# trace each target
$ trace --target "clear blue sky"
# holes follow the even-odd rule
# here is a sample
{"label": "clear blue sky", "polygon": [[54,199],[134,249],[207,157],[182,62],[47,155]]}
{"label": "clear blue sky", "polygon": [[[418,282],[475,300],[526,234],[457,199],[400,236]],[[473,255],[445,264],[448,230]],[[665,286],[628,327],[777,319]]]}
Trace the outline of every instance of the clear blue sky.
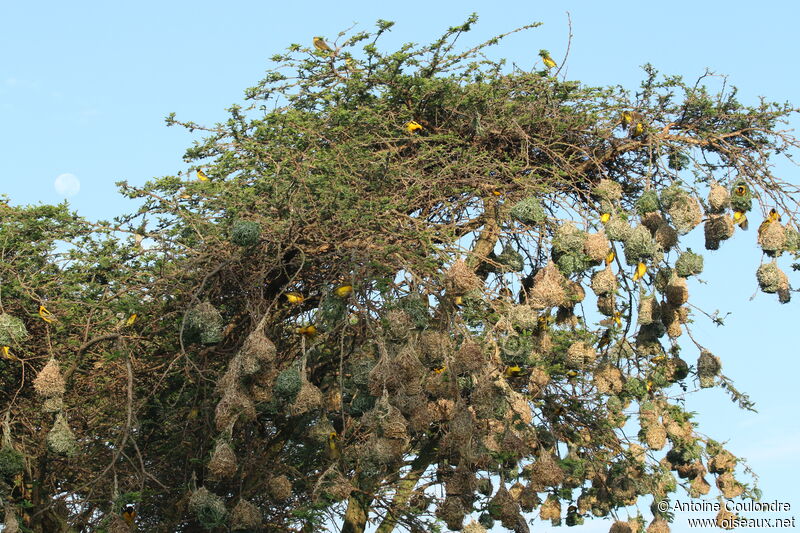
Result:
{"label": "clear blue sky", "polygon": [[[67,172],[80,179],[81,191],[69,199],[74,208],[91,219],[108,218],[131,209],[117,194],[113,182],[124,179],[133,184],[186,169],[181,157],[193,138],[181,129],[164,127],[163,117],[174,110],[179,118],[208,124],[225,119],[225,107],[240,101],[243,89],[255,84],[266,70],[269,57],[293,42],[309,43],[314,34],[332,38],[355,23],[369,29],[378,17],[398,22],[385,44],[430,41],[448,26],[462,22],[472,11],[480,14],[480,23],[463,41],[464,46],[535,20],[545,26],[508,39],[493,52],[530,69],[540,48],[548,48],[559,63],[565,51],[569,32],[566,11],[571,12],[573,37],[566,76],[593,85],[620,84],[635,89],[641,78],[640,65],[650,61],[662,72],[697,78],[707,67],[730,78],[745,103],[755,103],[758,96],[800,105],[800,77],[798,69],[800,2],[766,1],[736,5],[726,2],[476,2],[472,1],[330,2],[144,1],[136,2],[1,2],[0,10],[0,192],[10,196],[13,204],[62,201],[53,184],[56,177]],[[759,414],[740,412],[719,389],[704,390],[689,400],[689,407],[701,412],[702,430],[721,440],[729,440],[732,451],[749,459],[767,500],[789,501],[800,510],[800,425],[795,407],[799,368],[796,335],[800,297],[781,307],[773,296],[757,294],[754,273],[760,257],[753,229],[706,257],[705,285],[691,285],[693,302],[709,311],[732,312],[724,329],[698,319],[694,335],[723,359],[723,371],[756,401]],[[794,183],[799,183],[797,168],[781,162],[775,169]],[[582,531],[608,531],[608,522],[584,527]]]}

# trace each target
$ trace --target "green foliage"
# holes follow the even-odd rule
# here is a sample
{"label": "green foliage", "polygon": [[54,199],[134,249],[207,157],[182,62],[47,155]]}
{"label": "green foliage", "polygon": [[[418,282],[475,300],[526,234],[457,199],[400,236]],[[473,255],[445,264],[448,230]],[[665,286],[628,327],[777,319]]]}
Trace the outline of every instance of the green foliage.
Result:
{"label": "green foliage", "polygon": [[235,223],[231,232],[231,242],[240,246],[251,246],[257,243],[261,232],[261,227],[259,223],[251,221],[242,220]]}

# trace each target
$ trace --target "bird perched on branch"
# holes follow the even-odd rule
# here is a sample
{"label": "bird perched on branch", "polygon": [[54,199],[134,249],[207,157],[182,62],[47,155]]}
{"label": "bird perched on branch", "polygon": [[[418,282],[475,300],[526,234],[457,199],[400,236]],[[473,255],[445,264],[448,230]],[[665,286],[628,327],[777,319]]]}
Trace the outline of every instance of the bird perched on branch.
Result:
{"label": "bird perched on branch", "polygon": [[52,314],[44,305],[40,305],[38,312],[39,316],[46,322],[49,323],[53,322],[54,318]]}
{"label": "bird perched on branch", "polygon": [[646,264],[640,261],[637,266],[636,270],[633,276],[633,281],[636,281],[642,278],[645,274],[647,270],[647,268]]}
{"label": "bird perched on branch", "polygon": [[136,510],[134,504],[126,504],[123,509],[121,514],[123,519],[129,526],[133,526],[134,521],[136,516]]}
{"label": "bird perched on branch", "polygon": [[322,37],[316,36],[313,39],[313,44],[316,49],[323,52],[326,52],[331,55],[335,52],[331,48],[325,41]]}
{"label": "bird perched on branch", "polygon": [[305,298],[301,294],[297,292],[289,292],[284,295],[288,303],[294,305],[299,304],[303,302]]}
{"label": "bird perched on branch", "polygon": [[539,51],[539,55],[541,58],[545,66],[549,69],[553,68],[557,66],[556,62],[551,58],[549,51],[543,49]]}
{"label": "bird perched on branch", "polygon": [[210,180],[209,179],[202,169],[198,169],[196,172],[197,179],[202,182],[206,182]]}
{"label": "bird perched on branch", "polygon": [[774,207],[772,208],[768,214],[767,218],[762,222],[758,229],[758,234],[760,238],[764,231],[769,227],[771,223],[776,222],[780,222],[781,216]]}
{"label": "bird perched on branch", "polygon": [[344,299],[349,297],[353,292],[353,286],[348,284],[337,287],[334,291],[335,295],[340,298]]}

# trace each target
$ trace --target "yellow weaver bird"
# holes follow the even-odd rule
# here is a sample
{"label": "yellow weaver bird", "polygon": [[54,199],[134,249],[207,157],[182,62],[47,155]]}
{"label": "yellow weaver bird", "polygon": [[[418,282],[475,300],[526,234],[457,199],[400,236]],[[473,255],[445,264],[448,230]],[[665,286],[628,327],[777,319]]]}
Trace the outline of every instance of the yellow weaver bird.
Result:
{"label": "yellow weaver bird", "polygon": [[772,208],[769,213],[767,217],[761,224],[758,229],[759,238],[763,232],[767,229],[771,223],[776,222],[780,222],[782,216],[777,212],[775,208]]}
{"label": "yellow weaver bird", "polygon": [[18,359],[12,354],[11,354],[9,346],[3,346],[1,347],[0,348],[0,353],[2,353],[2,357],[6,359],[14,360]]}
{"label": "yellow weaver bird", "polygon": [[522,370],[520,366],[516,365],[512,365],[505,368],[504,372],[504,376],[507,378],[515,377],[522,374]]}
{"label": "yellow weaver bird", "polygon": [[342,299],[347,298],[353,293],[353,289],[352,285],[342,285],[334,290],[335,295]]}
{"label": "yellow weaver bird", "polygon": [[620,116],[620,122],[623,129],[628,129],[633,120],[633,116],[632,112],[628,111],[623,111]]}
{"label": "yellow weaver bird", "polygon": [[601,223],[605,224],[606,223],[610,220],[611,214],[609,213],[602,213],[600,217],[600,219]]}
{"label": "yellow weaver bird", "polygon": [[615,311],[613,315],[613,319],[615,323],[618,327],[622,327],[621,312],[619,311]]}
{"label": "yellow weaver bird", "polygon": [[742,197],[746,195],[748,191],[747,185],[743,184],[741,184],[736,186],[734,190],[734,194],[737,196]]}
{"label": "yellow weaver bird", "polygon": [[645,263],[641,262],[639,262],[637,266],[636,270],[633,276],[633,281],[636,281],[642,278],[645,274],[647,270],[647,267]]}
{"label": "yellow weaver bird", "polygon": [[44,305],[40,305],[38,312],[39,316],[46,322],[49,323],[53,322],[54,319],[52,314]]}
{"label": "yellow weaver bird", "polygon": [[338,444],[338,435],[335,431],[331,431],[328,437],[328,450],[331,457],[336,460],[340,459],[341,453]]}
{"label": "yellow weaver bird", "polygon": [[323,38],[316,35],[313,39],[313,44],[316,49],[325,52],[332,54],[333,52],[329,45],[325,42]]}
{"label": "yellow weaver bird", "polygon": [[295,329],[295,333],[308,337],[314,337],[317,333],[317,328],[313,325],[309,325],[307,326],[299,327]]}
{"label": "yellow weaver bird", "polygon": [[203,170],[199,169],[196,172],[197,178],[199,181],[204,182],[209,181],[209,177],[205,174]]}
{"label": "yellow weaver bird", "polygon": [[748,220],[744,212],[740,211],[734,211],[733,218],[734,224],[738,225],[744,231],[748,230],[749,226]]}
{"label": "yellow weaver bird", "polygon": [[614,261],[615,257],[615,253],[612,249],[611,251],[609,251],[605,258],[605,265],[607,266],[611,264]]}
{"label": "yellow weaver bird", "polygon": [[134,522],[136,515],[136,510],[134,504],[126,504],[122,511],[122,517],[126,523],[130,526],[132,526]]}
{"label": "yellow weaver bird", "polygon": [[138,317],[137,313],[134,313],[126,320],[125,325],[128,327],[132,326],[136,321]]}
{"label": "yellow weaver bird", "polygon": [[437,366],[439,367],[434,367],[432,370],[434,373],[439,374],[443,373],[446,370],[446,366]]}
{"label": "yellow weaver bird", "polygon": [[413,120],[411,120],[405,124],[405,128],[408,133],[412,134],[423,129],[423,126],[417,122]]}
{"label": "yellow weaver bird", "polygon": [[304,302],[304,297],[300,293],[294,292],[290,292],[285,294],[286,299],[290,304],[294,305]]}
{"label": "yellow weaver bird", "polygon": [[636,124],[632,126],[630,132],[630,136],[631,138],[635,138],[642,135],[644,132],[644,124],[641,122],[637,122]]}
{"label": "yellow weaver bird", "polygon": [[543,49],[539,51],[539,55],[541,58],[545,66],[549,69],[553,68],[557,66],[556,62],[551,58],[549,51]]}
{"label": "yellow weaver bird", "polygon": [[463,305],[463,297],[461,296],[456,296],[453,300],[454,305],[459,308]]}

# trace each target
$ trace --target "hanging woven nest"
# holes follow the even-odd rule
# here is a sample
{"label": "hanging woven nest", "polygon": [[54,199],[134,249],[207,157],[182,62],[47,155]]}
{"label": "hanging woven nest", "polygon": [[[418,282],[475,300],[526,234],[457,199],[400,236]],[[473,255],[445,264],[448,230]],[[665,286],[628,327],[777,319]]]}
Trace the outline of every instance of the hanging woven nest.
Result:
{"label": "hanging woven nest", "polygon": [[703,218],[703,213],[701,205],[696,199],[678,185],[673,185],[662,191],[661,202],[672,221],[672,224],[680,235],[686,234],[700,224]]}
{"label": "hanging woven nest", "polygon": [[702,273],[704,264],[704,259],[702,255],[694,253],[690,249],[685,252],[681,253],[675,263],[675,273],[679,276],[685,278]]}
{"label": "hanging woven nest", "polygon": [[645,296],[640,299],[638,313],[638,321],[640,325],[648,325],[661,320],[661,307],[658,301],[654,296],[650,295],[651,296]]}
{"label": "hanging woven nest", "polygon": [[557,496],[549,494],[545,501],[540,505],[539,516],[541,520],[550,520],[554,525],[560,521],[561,513],[561,503]]}
{"label": "hanging woven nest", "polygon": [[215,412],[215,424],[217,431],[228,431],[239,418],[246,421],[254,420],[256,416],[255,406],[252,400],[241,386],[236,386],[226,390],[221,399],[218,403]]}
{"label": "hanging woven nest", "polygon": [[552,454],[544,451],[527,469],[527,476],[533,487],[540,492],[549,487],[557,487],[562,483],[565,477],[564,471]]}
{"label": "hanging woven nest", "polygon": [[12,346],[20,344],[28,338],[28,333],[23,321],[7,313],[0,313],[0,346]]}
{"label": "hanging woven nest", "polygon": [[610,244],[609,240],[606,236],[605,231],[599,231],[601,232],[588,234],[584,243],[584,253],[589,257],[591,261],[598,262],[602,262],[607,256],[610,249]]}
{"label": "hanging woven nest", "polygon": [[194,514],[198,522],[206,529],[211,530],[224,525],[227,511],[223,499],[209,491],[204,487],[201,487],[192,493],[189,499],[188,506],[190,512]]}
{"label": "hanging woven nest", "polygon": [[56,419],[52,428],[48,433],[46,439],[49,450],[53,453],[67,457],[73,457],[78,454],[79,449],[77,441],[75,436],[68,424],[66,419],[62,412],[56,415]]}
{"label": "hanging woven nest", "polygon": [[592,346],[582,341],[578,341],[571,344],[567,350],[565,358],[565,364],[568,368],[577,369],[583,369],[591,366],[597,357],[597,354]]}
{"label": "hanging woven nest", "polygon": [[261,226],[258,222],[241,220],[235,222],[231,231],[231,242],[239,246],[245,247],[254,245],[258,243],[262,230]]}
{"label": "hanging woven nest", "polygon": [[456,296],[463,295],[472,290],[481,289],[483,286],[483,282],[467,264],[463,259],[456,259],[444,275],[444,283],[446,290]]}
{"label": "hanging woven nest", "polygon": [[629,237],[625,242],[623,247],[625,256],[626,264],[633,265],[652,259],[659,250],[659,246],[652,236],[649,230],[644,225],[638,225],[632,231]]}
{"label": "hanging woven nest", "polygon": [[715,379],[720,373],[722,366],[720,358],[714,355],[710,352],[706,350],[701,350],[701,353],[698,359],[697,366],[697,372],[701,388],[708,388],[713,387],[715,383]]}
{"label": "hanging woven nest", "polygon": [[669,252],[678,242],[678,234],[676,230],[666,222],[658,226],[654,232],[653,237],[662,252]]}
{"label": "hanging woven nest", "polygon": [[725,212],[730,206],[730,195],[729,190],[714,181],[710,187],[708,198],[709,211],[714,214],[720,214]]}
{"label": "hanging woven nest", "polygon": [[259,530],[262,524],[263,519],[260,510],[253,504],[245,499],[241,499],[231,512],[230,524],[232,532],[242,531],[242,532]]}
{"label": "hanging woven nest", "polygon": [[278,502],[282,502],[288,500],[292,495],[292,484],[286,475],[278,475],[269,479],[267,483],[267,492],[273,501]]}
{"label": "hanging woven nest", "polygon": [[461,500],[456,497],[446,497],[444,501],[436,510],[436,516],[443,521],[444,521],[448,528],[455,531],[460,531],[463,527],[463,522],[467,512]]}
{"label": "hanging woven nest", "polygon": [[758,243],[766,254],[772,257],[776,257],[780,255],[786,247],[787,237],[787,233],[785,227],[777,221],[766,221],[759,227],[758,236]]}
{"label": "hanging woven nest", "polygon": [[518,202],[510,209],[510,214],[512,218],[526,225],[534,225],[539,224],[546,219],[546,212],[540,199],[533,197],[529,197]]}
{"label": "hanging woven nest", "polygon": [[605,231],[608,239],[615,241],[626,242],[632,232],[632,228],[628,222],[620,216],[613,215],[605,225]]}
{"label": "hanging woven nest", "polygon": [[657,192],[655,190],[651,189],[644,192],[640,198],[636,202],[636,210],[641,216],[649,213],[656,212],[659,208],[659,201]]}
{"label": "hanging woven nest", "polygon": [[727,214],[721,214],[717,215],[710,215],[706,221],[704,226],[705,246],[706,250],[715,250],[719,249],[720,243],[732,237],[734,233],[734,223],[732,217]]}
{"label": "hanging woven nest", "polygon": [[505,272],[521,272],[524,268],[524,257],[510,244],[506,244],[500,254],[496,258],[496,262],[501,266],[501,270]]}
{"label": "hanging woven nest", "polygon": [[623,194],[622,187],[618,182],[603,178],[592,188],[592,195],[600,200],[604,200],[608,202],[616,202],[621,199]]}
{"label": "hanging woven nest", "polygon": [[222,337],[224,322],[221,314],[210,302],[203,302],[195,306],[187,313],[186,320],[186,326],[190,336],[195,337],[203,344],[215,344],[221,341]]}
{"label": "hanging woven nest", "polygon": [[270,366],[274,363],[276,355],[276,347],[269,338],[262,332],[258,330],[250,333],[243,344],[238,354],[240,371],[242,376],[249,376],[257,373]]}
{"label": "hanging woven nest", "polygon": [[542,309],[561,306],[567,304],[569,300],[568,296],[564,288],[565,278],[554,264],[550,262],[543,268],[537,272],[533,279],[533,285],[529,292],[528,297],[529,304],[535,309]]}
{"label": "hanging woven nest", "polygon": [[294,400],[290,406],[289,411],[292,416],[298,416],[320,408],[323,404],[323,395],[319,388],[309,382],[304,371],[301,375],[301,386]]}
{"label": "hanging woven nest", "polygon": [[674,307],[680,307],[688,301],[689,294],[686,279],[673,274],[664,291],[668,303]]}
{"label": "hanging woven nest", "polygon": [[237,467],[236,454],[226,439],[221,438],[217,440],[214,450],[208,464],[208,469],[213,479],[220,480],[230,478],[236,473]]}
{"label": "hanging woven nest", "polygon": [[601,296],[611,294],[615,292],[617,287],[617,279],[614,271],[607,267],[594,273],[591,279],[591,286],[592,290],[597,296]]}
{"label": "hanging woven nest", "polygon": [[48,362],[37,375],[33,382],[34,388],[39,395],[44,398],[62,397],[65,391],[65,383],[60,370],[60,366],[55,358],[51,358]]}

